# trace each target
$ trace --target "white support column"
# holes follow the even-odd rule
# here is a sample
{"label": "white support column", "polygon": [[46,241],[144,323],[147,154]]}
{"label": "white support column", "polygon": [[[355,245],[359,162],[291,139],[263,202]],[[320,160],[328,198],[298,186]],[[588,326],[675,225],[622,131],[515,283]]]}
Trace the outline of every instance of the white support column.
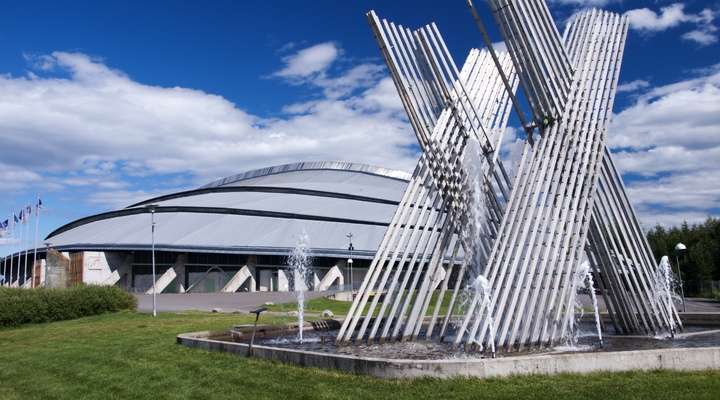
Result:
{"label": "white support column", "polygon": [[317,272],[313,270],[312,272],[313,290],[317,291],[317,289],[319,286],[321,282],[320,278],[318,277]]}
{"label": "white support column", "polygon": [[[156,283],[157,293],[158,294],[162,293],[175,279],[177,275],[174,268],[170,267],[158,278]],[[146,291],[146,294],[153,294],[153,289],[152,287]]]}
{"label": "white support column", "polygon": [[290,290],[289,285],[289,283],[285,270],[282,269],[278,269],[277,272],[278,276],[277,281],[277,290],[275,291],[282,292],[286,292]]}
{"label": "white support column", "polygon": [[431,291],[434,292],[441,283],[442,283],[446,276],[446,271],[443,267],[439,267],[434,275],[434,278],[431,287]]}
{"label": "white support column", "polygon": [[120,279],[120,275],[118,271],[119,270],[113,270],[111,274],[101,283],[101,285],[108,286],[112,286],[116,284]]}
{"label": "white support column", "polygon": [[243,284],[249,281],[249,291],[254,293],[256,284],[255,278],[250,269],[245,265],[233,276],[223,288],[221,292],[229,293],[233,293],[237,291]]}
{"label": "white support column", "polygon": [[315,291],[327,291],[337,280],[339,285],[344,285],[344,276],[337,265],[331,268],[318,283],[315,287]]}

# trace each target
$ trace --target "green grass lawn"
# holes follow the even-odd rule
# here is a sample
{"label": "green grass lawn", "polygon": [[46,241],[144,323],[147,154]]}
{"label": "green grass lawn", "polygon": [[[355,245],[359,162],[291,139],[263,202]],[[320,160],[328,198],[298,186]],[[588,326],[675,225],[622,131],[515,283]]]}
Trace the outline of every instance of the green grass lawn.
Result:
{"label": "green grass lawn", "polygon": [[[720,371],[697,373],[661,372],[523,377],[483,380],[474,379],[391,381],[283,364],[188,348],[175,344],[175,335],[182,332],[225,329],[233,324],[249,322],[251,317],[242,315],[197,313],[177,314],[161,314],[156,320],[146,314],[123,312],[74,320],[0,330],[0,399],[47,399],[66,398],[99,399],[175,399],[179,398],[216,399],[291,399],[295,398],[320,399],[376,398],[411,399],[435,398],[568,399],[717,399],[720,395]],[[263,317],[260,322],[273,322],[271,317]]]}
{"label": "green grass lawn", "polygon": [[[311,313],[320,313],[325,310],[330,310],[336,315],[345,315],[351,307],[351,302],[341,301],[325,298],[316,298],[314,299],[306,300],[305,305],[305,311]],[[297,311],[298,307],[296,302],[292,302],[288,303],[276,304],[266,307],[271,311],[282,312]]]}
{"label": "green grass lawn", "polygon": [[[327,298],[316,298],[305,301],[305,311],[311,313],[320,313],[326,309],[331,311],[337,316],[346,315],[351,306],[351,302],[347,301],[340,301]],[[270,311],[284,312],[297,310],[297,302],[284,303],[267,306]],[[438,314],[445,315],[452,293],[446,292]],[[425,315],[432,315],[436,302],[438,292],[433,292],[429,306]],[[382,303],[378,302],[373,314],[378,315]],[[372,298],[370,298],[365,306],[365,310],[369,309]],[[387,307],[386,314],[390,311],[390,306]]]}

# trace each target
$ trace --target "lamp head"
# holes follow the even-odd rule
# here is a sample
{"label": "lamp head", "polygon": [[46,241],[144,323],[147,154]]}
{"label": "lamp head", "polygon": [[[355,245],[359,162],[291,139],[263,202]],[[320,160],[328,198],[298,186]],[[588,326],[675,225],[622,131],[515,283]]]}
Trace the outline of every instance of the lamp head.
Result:
{"label": "lamp head", "polygon": [[675,249],[676,252],[681,252],[686,250],[687,248],[684,244],[679,242],[679,243],[676,244]]}
{"label": "lamp head", "polygon": [[250,311],[251,314],[254,314],[259,317],[259,315],[263,312],[267,310],[267,308],[265,307],[261,307]]}

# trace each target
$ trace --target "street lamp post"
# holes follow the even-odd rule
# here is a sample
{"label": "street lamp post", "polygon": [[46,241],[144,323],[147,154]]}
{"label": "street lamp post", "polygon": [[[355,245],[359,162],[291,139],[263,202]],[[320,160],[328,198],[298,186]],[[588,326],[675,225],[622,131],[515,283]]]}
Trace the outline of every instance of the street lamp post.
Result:
{"label": "street lamp post", "polygon": [[349,257],[347,261],[349,268],[350,272],[349,276],[351,297],[353,296],[354,287],[353,284],[353,265],[352,252],[354,249],[352,242],[353,233],[349,233],[345,236],[349,239],[349,243],[348,247]]}
{"label": "street lamp post", "polygon": [[155,229],[156,225],[155,220],[155,213],[157,205],[155,204],[151,204],[146,206],[149,211],[151,215],[151,242],[152,264],[152,269],[153,283],[152,287],[153,303],[153,317],[157,317],[156,282],[156,270],[155,247]]}
{"label": "street lamp post", "polygon": [[686,312],[686,308],[684,292],[684,286],[681,271],[679,259],[679,254],[687,249],[683,243],[680,242],[676,244],[675,249],[676,262],[678,271],[678,277],[680,286],[682,303],[683,308],[683,312]]}

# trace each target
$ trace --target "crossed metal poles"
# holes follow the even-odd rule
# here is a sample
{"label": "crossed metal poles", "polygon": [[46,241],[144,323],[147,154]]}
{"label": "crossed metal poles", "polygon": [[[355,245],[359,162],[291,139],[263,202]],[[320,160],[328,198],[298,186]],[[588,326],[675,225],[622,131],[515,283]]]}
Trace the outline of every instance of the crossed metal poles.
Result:
{"label": "crossed metal poles", "polygon": [[[504,208],[503,204],[509,194],[510,180],[496,155],[509,114],[508,93],[487,51],[472,50],[462,70],[458,72],[434,23],[413,31],[378,18],[374,12],[369,12],[368,18],[423,151],[410,183],[387,231],[338,337],[338,342],[346,342],[355,337],[381,341],[391,338],[415,338],[419,333],[434,290],[442,283],[428,331],[432,332],[440,315],[440,306],[451,277],[465,275],[466,264],[458,261],[458,254],[465,253],[462,237],[473,214],[481,211],[483,223],[473,231],[479,236],[472,241],[480,241],[477,251],[486,259]],[[465,164],[469,139],[475,141],[480,152],[470,172]],[[509,57],[505,54],[501,57],[506,74],[512,76],[513,86],[517,83]],[[449,308],[453,308],[460,287],[457,278]],[[472,208],[472,196],[479,198],[488,208]],[[440,332],[446,331],[451,312],[446,312]],[[378,311],[377,306],[381,297],[385,297]],[[365,336],[370,322],[373,326]]]}
{"label": "crossed metal poles", "polygon": [[[489,1],[510,54],[473,50],[459,74],[434,23],[413,32],[368,13],[369,21],[424,153],[338,337],[338,342],[361,340],[413,339],[419,336],[433,292],[438,296],[424,335],[445,337],[463,279],[467,279],[467,259],[487,277],[493,292],[488,305],[478,294],[470,303],[453,339],[455,343],[488,345],[489,339],[508,350],[528,344],[553,343],[564,336],[574,313],[574,275],[585,250],[617,330],[628,333],[659,333],[680,325],[676,310],[662,295],[658,300],[652,277],[655,264],[604,140],[612,106],[627,28],[627,19],[609,12],[589,11],[572,20],[561,39],[543,0]],[[542,139],[536,145],[526,142],[517,175],[512,186],[496,154],[507,120],[518,76]],[[467,163],[468,140],[477,140],[482,153],[474,168]],[[434,330],[443,304],[447,307],[439,333]],[[456,283],[449,303],[444,296],[451,280]],[[470,5],[477,22],[481,24],[475,8]],[[457,262],[461,249],[465,260]]]}

